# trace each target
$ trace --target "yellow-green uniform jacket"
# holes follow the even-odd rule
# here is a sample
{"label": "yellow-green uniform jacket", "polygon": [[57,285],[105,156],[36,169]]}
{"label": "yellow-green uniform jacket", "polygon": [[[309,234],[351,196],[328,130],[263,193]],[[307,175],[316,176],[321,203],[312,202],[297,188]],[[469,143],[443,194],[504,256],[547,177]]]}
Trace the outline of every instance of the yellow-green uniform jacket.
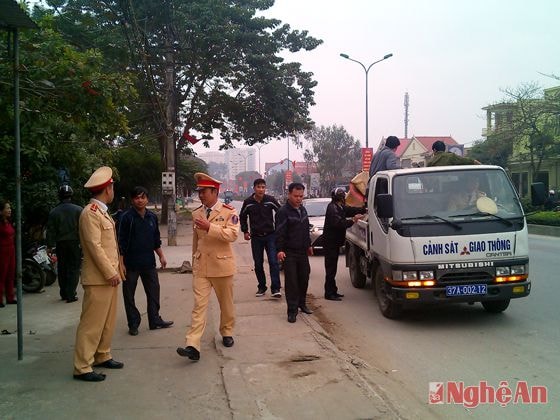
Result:
{"label": "yellow-green uniform jacket", "polygon": [[[239,229],[239,219],[235,209],[218,201],[211,212],[209,218],[210,224],[210,228],[208,232],[194,227],[193,238],[193,275],[199,277],[223,277],[233,275],[236,271],[236,266],[232,246],[231,244],[237,240]],[[200,218],[206,218],[205,209],[201,206],[193,211],[193,220]]]}
{"label": "yellow-green uniform jacket", "polygon": [[121,272],[119,268],[119,258],[114,221],[111,216],[107,211],[103,211],[95,202],[90,202],[84,209],[80,215],[79,224],[80,241],[83,254],[83,260],[81,272],[81,281],[83,285],[109,285],[108,280]]}

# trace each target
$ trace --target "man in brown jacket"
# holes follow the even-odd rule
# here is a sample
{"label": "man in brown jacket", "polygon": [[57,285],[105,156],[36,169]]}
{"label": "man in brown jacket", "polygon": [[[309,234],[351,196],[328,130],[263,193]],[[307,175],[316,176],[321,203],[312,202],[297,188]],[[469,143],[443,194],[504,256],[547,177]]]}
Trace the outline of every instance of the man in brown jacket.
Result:
{"label": "man in brown jacket", "polygon": [[84,187],[90,191],[93,197],[80,215],[79,225],[80,241],[83,253],[83,262],[81,274],[81,280],[84,291],[82,312],[77,330],[74,358],[74,379],[92,382],[104,381],[106,375],[93,371],[92,366],[119,370],[124,364],[113,359],[111,353],[111,342],[115,326],[117,303],[117,291],[119,283],[124,277],[119,265],[119,256],[114,222],[106,206],[111,203],[114,197],[112,171],[110,167],[101,167],[94,172]]}
{"label": "man in brown jacket", "polygon": [[195,178],[199,195],[202,205],[193,211],[192,215],[194,223],[192,264],[193,268],[193,281],[194,307],[192,313],[191,327],[186,335],[186,347],[177,347],[177,353],[192,360],[200,360],[201,339],[206,324],[207,312],[211,289],[215,292],[221,309],[220,324],[220,331],[224,347],[230,347],[234,345],[233,332],[235,318],[233,296],[233,276],[236,270],[235,260],[231,243],[236,241],[239,230],[239,219],[234,208],[218,201],[218,195],[220,182],[203,173],[195,173]]}

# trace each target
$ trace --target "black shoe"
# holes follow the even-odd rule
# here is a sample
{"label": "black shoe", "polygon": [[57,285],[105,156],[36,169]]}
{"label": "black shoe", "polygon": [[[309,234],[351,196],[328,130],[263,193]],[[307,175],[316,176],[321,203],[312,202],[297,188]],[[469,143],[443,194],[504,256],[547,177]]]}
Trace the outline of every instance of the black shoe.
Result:
{"label": "black shoe", "polygon": [[287,319],[289,323],[294,323],[296,322],[297,314],[293,313],[290,314],[289,313]]}
{"label": "black shoe", "polygon": [[93,372],[89,372],[82,374],[76,375],[73,375],[73,378],[77,380],[81,380],[91,382],[97,382],[104,381],[106,377],[106,375],[92,371]]}
{"label": "black shoe", "polygon": [[121,369],[124,367],[124,363],[113,360],[115,359],[110,359],[106,361],[95,365],[93,366],[96,367],[102,367],[110,369]]}
{"label": "black shoe", "polygon": [[281,298],[282,296],[281,292],[279,291],[281,290],[272,290],[271,294],[273,298],[274,297],[277,298]]}
{"label": "black shoe", "polygon": [[341,297],[335,294],[336,295],[326,295],[325,298],[326,300],[337,301],[342,301]]}
{"label": "black shoe", "polygon": [[196,361],[200,359],[200,353],[198,350],[191,346],[186,346],[188,347],[180,347],[176,350],[179,355],[183,357],[187,357],[191,360],[192,360]]}
{"label": "black shoe", "polygon": [[138,333],[138,328],[136,327],[130,327],[128,332],[129,334],[129,335],[133,336],[137,336],[139,332]]}
{"label": "black shoe", "polygon": [[341,294],[337,292],[338,293],[335,293],[336,296],[340,298],[344,297],[344,294]]}
{"label": "black shoe", "polygon": [[258,288],[257,292],[256,292],[255,296],[258,297],[264,296],[267,289],[265,288]]}
{"label": "black shoe", "polygon": [[76,296],[73,297],[68,299],[66,299],[67,304],[68,303],[71,303],[77,301],[78,301],[78,297]]}
{"label": "black shoe", "polygon": [[300,310],[304,313],[308,314],[312,314],[314,312],[312,311],[305,305],[301,306],[300,305]]}
{"label": "black shoe", "polygon": [[233,337],[229,336],[224,336],[222,339],[223,345],[226,347],[231,347],[234,345],[234,341]]}
{"label": "black shoe", "polygon": [[11,301],[7,301],[7,304],[17,304],[17,300],[13,300]]}
{"label": "black shoe", "polygon": [[2,302],[0,302],[0,308],[6,307],[4,306],[6,305]]}
{"label": "black shoe", "polygon": [[167,328],[171,327],[174,323],[174,321],[166,321],[160,320],[157,324],[150,326],[149,329],[152,330],[158,329]]}

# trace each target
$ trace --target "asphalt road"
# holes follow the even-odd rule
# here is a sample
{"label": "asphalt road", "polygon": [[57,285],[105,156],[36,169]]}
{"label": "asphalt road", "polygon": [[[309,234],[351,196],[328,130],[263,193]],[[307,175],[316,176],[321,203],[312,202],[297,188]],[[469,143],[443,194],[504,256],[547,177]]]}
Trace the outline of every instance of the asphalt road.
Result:
{"label": "asphalt road", "polygon": [[[321,320],[324,327],[334,338],[335,344],[354,359],[361,373],[396,410],[403,418],[414,419],[437,418],[496,418],[523,419],[527,418],[554,419],[560,417],[559,395],[560,357],[559,301],[560,289],[555,265],[560,254],[560,241],[556,238],[530,235],[530,275],[533,285],[530,297],[512,300],[509,308],[502,314],[488,314],[480,304],[471,305],[463,304],[430,307],[409,312],[401,321],[385,319],[379,312],[371,285],[361,290],[352,288],[343,257],[340,258],[337,280],[340,291],[346,295],[342,303],[322,300],[324,275],[323,258],[319,256],[311,258],[312,272],[309,291],[315,296],[316,316]],[[529,405],[510,402],[503,408],[499,403],[481,404],[476,408],[457,404],[428,405],[429,382],[463,381],[465,386],[478,386],[482,380],[497,390],[502,381],[507,381],[514,394],[520,381],[527,381],[529,386],[547,386],[549,403]]]}

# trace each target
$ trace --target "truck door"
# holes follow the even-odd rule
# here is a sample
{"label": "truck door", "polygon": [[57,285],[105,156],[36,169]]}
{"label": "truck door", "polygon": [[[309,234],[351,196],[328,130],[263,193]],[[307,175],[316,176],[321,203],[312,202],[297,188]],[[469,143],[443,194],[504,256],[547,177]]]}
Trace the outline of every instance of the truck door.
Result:
{"label": "truck door", "polygon": [[371,253],[385,259],[389,257],[388,253],[390,248],[388,240],[389,224],[389,219],[379,217],[377,213],[377,197],[381,194],[387,194],[389,191],[389,178],[382,176],[378,176],[373,187],[373,194],[369,194],[369,200],[368,207],[374,210],[374,217],[372,217],[370,212],[369,225],[368,246]]}

